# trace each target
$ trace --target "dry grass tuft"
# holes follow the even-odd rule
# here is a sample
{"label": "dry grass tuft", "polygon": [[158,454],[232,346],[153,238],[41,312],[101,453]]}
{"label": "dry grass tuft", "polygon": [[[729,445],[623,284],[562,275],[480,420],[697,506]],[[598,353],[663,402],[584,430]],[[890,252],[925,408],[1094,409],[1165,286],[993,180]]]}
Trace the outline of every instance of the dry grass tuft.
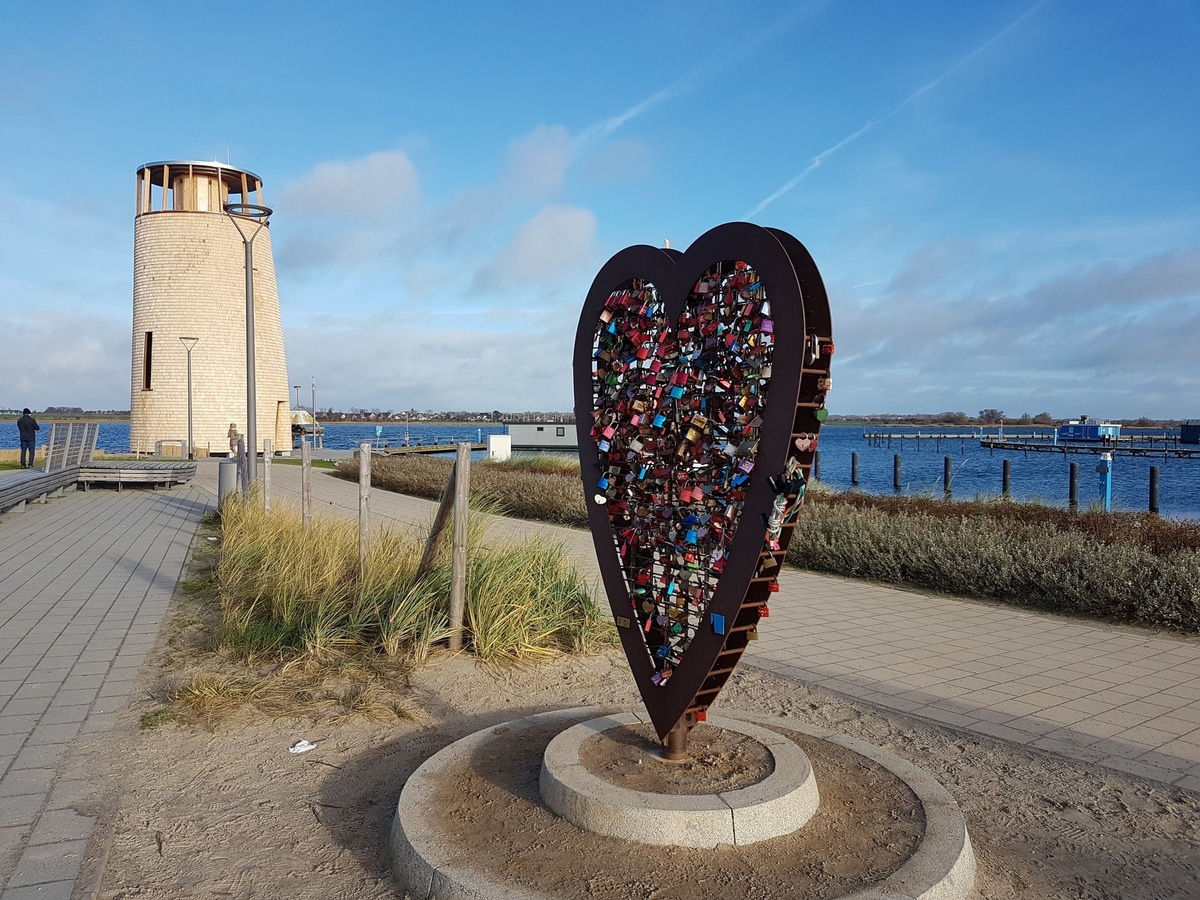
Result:
{"label": "dry grass tuft", "polygon": [[[236,712],[256,711],[266,715],[301,715],[329,722],[351,717],[386,720],[416,715],[408,691],[408,673],[449,637],[450,554],[448,529],[429,572],[418,581],[416,571],[427,534],[383,529],[373,535],[365,573],[358,568],[357,522],[316,518],[306,531],[298,512],[285,506],[264,514],[259,502],[230,498],[219,520],[207,522],[198,535],[189,572],[173,609],[173,629],[160,665],[170,679],[159,695],[164,704],[141,718],[144,729],[175,721],[215,727]],[[483,503],[472,517],[464,641],[468,650],[489,663],[520,663],[613,641],[613,630],[597,609],[588,586],[570,564],[562,547],[542,540],[502,545],[484,544],[488,506]]]}

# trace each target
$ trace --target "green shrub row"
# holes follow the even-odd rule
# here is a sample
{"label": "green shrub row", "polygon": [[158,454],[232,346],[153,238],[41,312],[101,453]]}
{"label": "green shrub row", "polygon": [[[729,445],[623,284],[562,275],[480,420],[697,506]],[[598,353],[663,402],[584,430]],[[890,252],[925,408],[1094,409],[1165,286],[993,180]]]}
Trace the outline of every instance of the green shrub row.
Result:
{"label": "green shrub row", "polygon": [[818,500],[802,505],[787,562],[806,569],[888,583],[911,585],[962,596],[982,598],[1067,613],[1200,631],[1200,549],[1171,550],[1160,554],[1134,540],[1101,540],[1081,529],[1061,528],[1056,522],[1014,521],[980,515],[936,516],[919,510],[904,514]]}
{"label": "green shrub row", "polygon": [[[533,456],[528,458],[518,457],[507,463],[473,463],[471,467],[471,494],[473,502],[480,501],[501,515],[576,527],[586,527],[588,521],[576,463],[564,471],[557,458]],[[437,500],[441,495],[454,462],[448,459],[413,455],[387,458],[373,458],[371,464],[371,485],[387,490]],[[356,481],[359,476],[357,459],[339,462],[337,475]],[[521,459],[546,460],[550,462],[517,462]]]}
{"label": "green shrub row", "polygon": [[[823,490],[817,485],[801,508],[787,562],[817,571],[1062,612],[1200,632],[1200,523],[1173,521],[1138,513],[1077,512],[1038,504],[997,501],[950,502],[923,497],[882,496]],[[540,473],[527,465],[482,463],[471,466],[472,496],[485,498],[506,515],[586,528],[586,514],[578,471]],[[372,482],[378,487],[432,499],[439,498],[453,463],[444,459],[402,457],[372,461]],[[340,476],[357,479],[357,465],[353,462],[339,464]]]}

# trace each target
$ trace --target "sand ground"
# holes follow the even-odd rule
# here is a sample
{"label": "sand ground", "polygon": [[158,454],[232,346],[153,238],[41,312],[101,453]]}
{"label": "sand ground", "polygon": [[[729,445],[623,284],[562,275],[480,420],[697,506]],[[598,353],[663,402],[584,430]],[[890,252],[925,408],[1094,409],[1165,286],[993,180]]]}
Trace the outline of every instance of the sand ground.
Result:
{"label": "sand ground", "polygon": [[[407,688],[417,711],[416,718],[384,722],[349,719],[316,722],[246,713],[213,728],[169,724],[140,731],[138,716],[161,705],[162,671],[146,671],[144,699],[132,705],[119,732],[80,746],[85,764],[109,784],[110,813],[102,816],[85,869],[98,898],[379,898],[399,896],[389,873],[388,840],[395,804],[407,776],[437,749],[480,728],[549,709],[600,704],[634,709],[637,696],[622,655],[614,648],[594,656],[564,657],[535,668],[488,669],[467,657],[441,653],[410,674]],[[956,798],[966,817],[978,860],[976,895],[981,898],[1119,898],[1125,900],[1200,897],[1200,794],[944,728],[742,667],[713,707],[755,711],[833,729],[870,741],[918,764],[937,777]],[[622,878],[620,862],[594,874],[583,896],[662,898],[681,896],[667,883]],[[545,865],[533,843],[516,868]],[[310,753],[292,754],[288,748],[303,738],[317,745]],[[166,624],[161,641],[168,642],[173,625]],[[635,846],[633,854],[659,852]]]}

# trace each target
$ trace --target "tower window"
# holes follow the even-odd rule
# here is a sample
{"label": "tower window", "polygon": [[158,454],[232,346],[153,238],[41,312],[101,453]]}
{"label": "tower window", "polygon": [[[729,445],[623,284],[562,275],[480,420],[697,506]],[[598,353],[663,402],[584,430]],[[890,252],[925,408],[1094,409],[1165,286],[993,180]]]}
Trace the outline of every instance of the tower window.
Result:
{"label": "tower window", "polygon": [[152,361],[153,331],[146,331],[144,339],[143,372],[143,390],[148,391],[152,389]]}

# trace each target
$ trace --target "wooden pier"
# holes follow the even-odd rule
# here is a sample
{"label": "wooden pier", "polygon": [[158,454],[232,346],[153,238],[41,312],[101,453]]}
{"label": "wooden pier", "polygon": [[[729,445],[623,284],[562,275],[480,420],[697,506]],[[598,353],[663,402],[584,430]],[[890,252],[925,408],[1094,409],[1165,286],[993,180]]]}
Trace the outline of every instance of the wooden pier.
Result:
{"label": "wooden pier", "polygon": [[1065,454],[1074,453],[1098,454],[1107,452],[1115,455],[1163,458],[1200,458],[1200,447],[1192,448],[1180,448],[1177,442],[1172,446],[1170,441],[1163,441],[1163,447],[1156,446],[1152,443],[1142,445],[1120,442],[1097,442],[1093,444],[1071,443],[1056,444],[1030,441],[985,438],[980,440],[981,447],[989,449],[1028,452],[1048,452]]}
{"label": "wooden pier", "polygon": [[[891,447],[892,441],[896,441],[903,447],[907,441],[914,441],[918,450],[922,440],[932,441],[939,450],[942,441],[960,441],[961,449],[965,449],[966,442],[982,441],[985,437],[981,430],[977,430],[972,433],[966,433],[961,431],[949,432],[864,432],[863,437],[870,445]],[[1052,440],[1054,432],[1038,432],[1022,432],[1021,437],[1042,440]]]}
{"label": "wooden pier", "polygon": [[[443,444],[421,445],[382,446],[372,448],[372,454],[384,456],[435,454],[440,453],[455,453],[457,446],[457,442]],[[472,452],[479,451],[485,451],[487,447],[486,443],[470,443],[469,446]]]}

